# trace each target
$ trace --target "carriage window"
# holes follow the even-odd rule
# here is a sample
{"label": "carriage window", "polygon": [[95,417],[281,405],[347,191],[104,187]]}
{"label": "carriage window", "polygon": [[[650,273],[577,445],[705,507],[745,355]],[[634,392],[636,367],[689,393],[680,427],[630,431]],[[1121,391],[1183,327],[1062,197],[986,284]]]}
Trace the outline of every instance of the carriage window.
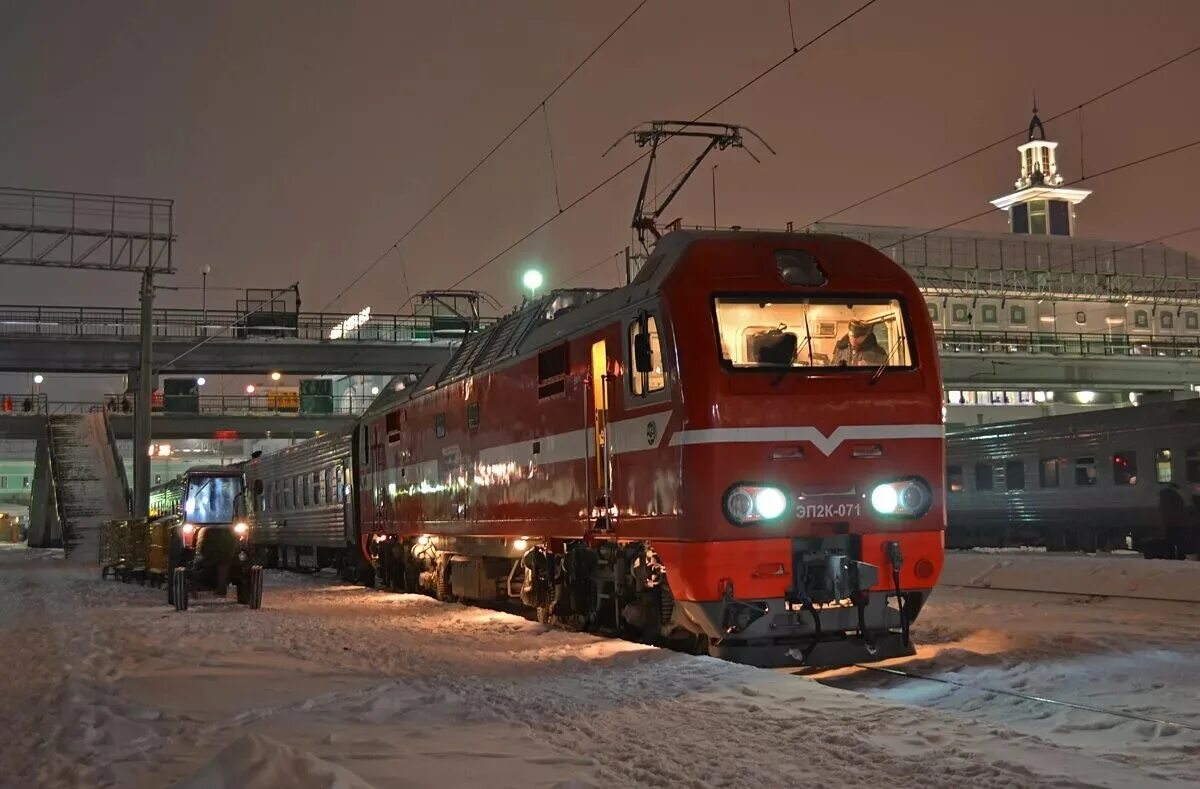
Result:
{"label": "carriage window", "polygon": [[1162,329],[1172,329],[1174,325],[1173,320],[1174,316],[1171,312],[1164,312],[1160,317],[1160,324]]}
{"label": "carriage window", "polygon": [[345,499],[344,476],[344,467],[340,465],[335,468],[335,498],[338,503],[344,503]]}
{"label": "carriage window", "polygon": [[1076,459],[1075,480],[1076,485],[1081,486],[1095,486],[1097,482],[1097,471],[1094,457],[1080,457]]}
{"label": "carriage window", "polygon": [[1039,467],[1040,485],[1044,488],[1058,488],[1060,485],[1059,458],[1042,458],[1039,462]]}
{"label": "carriage window", "polygon": [[1113,459],[1113,474],[1114,484],[1121,486],[1132,486],[1137,484],[1137,453],[1132,451],[1114,452]]}
{"label": "carriage window", "polygon": [[1163,484],[1172,482],[1172,476],[1171,449],[1161,449],[1156,451],[1156,460],[1155,469],[1157,482]]}
{"label": "carriage window", "polygon": [[1200,446],[1193,446],[1186,449],[1185,464],[1186,478],[1188,482],[1193,483],[1200,482]]}
{"label": "carriage window", "polygon": [[715,303],[722,361],[736,368],[770,368],[858,367],[873,369],[883,366],[908,367],[913,364],[911,341],[907,334],[903,311],[898,300],[865,297],[853,301],[826,299],[809,299],[784,296],[770,302],[743,298],[717,298]]}
{"label": "carriage window", "polygon": [[569,367],[568,360],[568,345],[564,343],[558,346],[541,352],[538,356],[538,395],[539,399],[563,393],[565,389],[565,382]]}
{"label": "carriage window", "polygon": [[646,330],[649,340],[651,371],[639,373],[636,368],[635,349],[636,338],[642,333],[640,321],[634,321],[629,328],[629,354],[630,386],[632,394],[641,395],[662,390],[665,385],[660,336],[655,317],[649,314],[646,318]]}
{"label": "carriage window", "polygon": [[1007,491],[1022,490],[1025,488],[1024,468],[1023,461],[1019,460],[1009,460],[1005,462],[1006,484]]}
{"label": "carriage window", "polygon": [[994,486],[993,477],[993,468],[991,463],[987,462],[977,462],[975,465],[975,486],[977,490],[992,490]]}
{"label": "carriage window", "polygon": [[947,487],[950,492],[962,492],[964,488],[963,470],[961,465],[949,465],[947,468]]}

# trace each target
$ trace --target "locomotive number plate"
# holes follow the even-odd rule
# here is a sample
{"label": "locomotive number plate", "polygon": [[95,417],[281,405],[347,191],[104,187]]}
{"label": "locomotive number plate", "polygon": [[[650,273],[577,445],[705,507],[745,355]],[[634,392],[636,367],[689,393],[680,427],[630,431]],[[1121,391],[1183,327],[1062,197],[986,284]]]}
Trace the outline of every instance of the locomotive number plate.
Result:
{"label": "locomotive number plate", "polygon": [[802,518],[842,518],[861,515],[861,502],[848,502],[846,503],[818,503],[800,504],[797,508],[797,515]]}

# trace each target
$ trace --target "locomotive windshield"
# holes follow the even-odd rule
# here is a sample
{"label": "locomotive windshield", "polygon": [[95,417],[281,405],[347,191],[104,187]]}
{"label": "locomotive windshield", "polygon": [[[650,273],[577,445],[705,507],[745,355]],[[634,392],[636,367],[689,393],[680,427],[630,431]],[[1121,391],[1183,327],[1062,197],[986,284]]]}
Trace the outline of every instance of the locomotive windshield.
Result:
{"label": "locomotive windshield", "polygon": [[877,369],[883,367],[910,367],[913,357],[902,308],[898,300],[874,298],[848,299],[844,297],[833,299],[798,298],[772,295],[769,301],[760,297],[721,297],[714,299],[716,320],[720,339],[722,360],[736,368],[770,368],[859,367]]}
{"label": "locomotive windshield", "polygon": [[188,522],[196,524],[225,524],[233,522],[235,515],[235,499],[242,492],[243,484],[242,476],[190,475],[184,505],[185,517]]}

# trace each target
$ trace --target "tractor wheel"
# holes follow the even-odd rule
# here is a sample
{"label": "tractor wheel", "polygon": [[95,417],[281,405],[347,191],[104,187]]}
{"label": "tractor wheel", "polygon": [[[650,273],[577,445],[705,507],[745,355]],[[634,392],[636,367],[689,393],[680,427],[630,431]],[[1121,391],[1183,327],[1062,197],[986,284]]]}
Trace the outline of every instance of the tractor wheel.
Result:
{"label": "tractor wheel", "polygon": [[176,611],[186,611],[188,608],[188,594],[189,590],[188,577],[188,570],[184,567],[176,567],[172,573],[170,586],[172,601]]}

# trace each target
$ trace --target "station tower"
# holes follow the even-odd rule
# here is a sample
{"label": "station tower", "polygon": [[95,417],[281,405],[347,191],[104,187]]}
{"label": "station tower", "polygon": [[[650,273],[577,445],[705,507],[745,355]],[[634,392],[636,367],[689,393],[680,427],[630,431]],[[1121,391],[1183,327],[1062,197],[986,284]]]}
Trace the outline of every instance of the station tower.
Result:
{"label": "station tower", "polygon": [[1016,191],[995,199],[991,203],[1008,214],[1010,231],[1014,234],[1033,236],[1075,236],[1075,206],[1091,194],[1090,190],[1062,187],[1064,180],[1058,168],[1056,157],[1057,142],[1048,140],[1035,103],[1028,129],[1026,142],[1018,146],[1020,161],[1020,174],[1015,183]]}

